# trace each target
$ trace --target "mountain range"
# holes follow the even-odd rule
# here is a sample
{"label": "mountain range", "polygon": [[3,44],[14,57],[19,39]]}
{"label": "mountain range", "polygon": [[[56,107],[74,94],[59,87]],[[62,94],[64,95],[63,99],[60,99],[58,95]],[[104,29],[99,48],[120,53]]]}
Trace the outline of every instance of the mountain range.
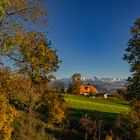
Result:
{"label": "mountain range", "polygon": [[[127,79],[115,78],[105,78],[97,76],[92,77],[94,78],[88,78],[82,77],[82,80],[83,84],[87,84],[89,83],[94,85],[98,90],[98,91],[102,92],[106,92],[105,91],[111,94],[113,94],[118,89],[126,88],[127,81],[125,80]],[[67,89],[72,81],[71,78],[62,78],[64,79],[59,79],[64,85],[66,89]]]}

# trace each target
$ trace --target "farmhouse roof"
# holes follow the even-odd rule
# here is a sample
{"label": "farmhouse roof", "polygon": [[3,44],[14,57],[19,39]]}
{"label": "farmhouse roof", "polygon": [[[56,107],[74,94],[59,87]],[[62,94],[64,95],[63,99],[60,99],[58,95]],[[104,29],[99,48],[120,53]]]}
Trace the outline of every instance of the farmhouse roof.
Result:
{"label": "farmhouse roof", "polygon": [[80,88],[80,93],[83,93],[87,92],[96,94],[98,92],[96,88],[91,84],[87,84],[85,85],[81,85]]}

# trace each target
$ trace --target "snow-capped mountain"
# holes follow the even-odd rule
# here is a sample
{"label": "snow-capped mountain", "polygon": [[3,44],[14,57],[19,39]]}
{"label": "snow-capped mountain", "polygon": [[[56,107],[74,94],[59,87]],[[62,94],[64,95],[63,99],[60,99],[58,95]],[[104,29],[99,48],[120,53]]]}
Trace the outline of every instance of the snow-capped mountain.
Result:
{"label": "snow-capped mountain", "polygon": [[108,83],[118,82],[125,81],[123,82],[127,81],[125,79],[115,78],[104,78],[97,76],[95,76],[91,79],[95,82],[110,82]]}

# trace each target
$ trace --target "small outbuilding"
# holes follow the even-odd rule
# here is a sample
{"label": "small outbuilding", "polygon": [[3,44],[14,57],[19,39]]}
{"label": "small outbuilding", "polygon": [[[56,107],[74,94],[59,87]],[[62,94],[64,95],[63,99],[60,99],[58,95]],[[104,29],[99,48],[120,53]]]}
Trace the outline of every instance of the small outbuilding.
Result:
{"label": "small outbuilding", "polygon": [[107,93],[105,92],[103,93],[99,93],[94,96],[96,97],[103,98],[107,99]]}

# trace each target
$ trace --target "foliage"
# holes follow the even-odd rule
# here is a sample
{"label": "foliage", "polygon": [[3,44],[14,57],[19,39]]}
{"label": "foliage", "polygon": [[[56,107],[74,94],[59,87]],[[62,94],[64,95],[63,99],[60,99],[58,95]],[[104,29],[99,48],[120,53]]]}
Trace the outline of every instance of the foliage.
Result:
{"label": "foliage", "polygon": [[139,122],[135,120],[134,114],[133,113],[135,112],[131,111],[129,115],[125,115],[123,114],[119,115],[116,119],[115,124],[113,124],[113,131],[114,139],[126,140],[130,139],[131,140],[131,139],[138,140],[140,139],[140,127],[139,123],[140,124]]}
{"label": "foliage", "polygon": [[133,105],[133,108],[131,112],[131,116],[135,121],[135,122],[139,123],[140,121],[140,99],[135,99],[137,100],[133,100],[131,104]]}
{"label": "foliage", "polygon": [[[66,107],[67,109],[66,103],[61,95],[53,95],[52,93],[48,93],[46,88],[46,84],[44,84],[45,87],[42,85],[38,87],[36,84],[32,83],[31,79],[30,79],[26,77],[21,77],[21,75],[14,73],[11,72],[9,68],[2,68],[4,69],[0,71],[0,89],[2,93],[6,96],[10,103],[12,105],[21,112],[21,116],[14,121],[14,125],[13,126],[14,128],[13,135],[12,139],[24,139],[28,137],[28,139],[46,139],[46,128],[49,127],[49,124],[61,124],[64,119],[65,119],[66,115]],[[22,128],[25,131],[21,131]]]}
{"label": "foliage", "polygon": [[[40,121],[38,117],[38,119],[35,119],[35,112],[34,107],[35,109],[35,103],[37,102],[38,94],[37,92],[36,94],[36,89],[34,88],[32,83],[30,79],[28,78],[23,78],[11,72],[9,68],[4,68],[4,69],[0,71],[1,74],[0,81],[1,92],[6,96],[9,101],[9,103],[17,109],[18,109],[20,113],[20,117],[15,119],[14,122],[14,124],[12,124],[13,128],[13,132],[12,139],[24,139],[25,135],[26,135],[27,138],[27,133],[29,138],[34,135],[34,137],[39,133],[39,129],[37,134],[37,132],[35,132],[36,127]],[[43,126],[40,126],[40,129],[43,129]],[[22,131],[20,130],[23,128],[24,128]],[[29,131],[29,129],[31,130],[33,131]],[[41,134],[41,133],[39,134],[40,136]],[[32,123],[31,125],[29,124]],[[34,119],[34,123],[33,121]],[[10,111],[9,112],[10,114]],[[10,124],[10,121],[9,122]]]}
{"label": "foliage", "polygon": [[[140,120],[140,18],[138,18],[135,22],[132,28],[131,29],[132,38],[129,40],[128,44],[128,48],[126,50],[127,54],[124,55],[124,59],[130,64],[130,71],[132,72],[132,76],[128,78],[128,85],[126,93],[126,97],[128,100],[132,100],[131,104],[133,107],[132,111],[130,113],[129,117],[129,121],[126,121],[127,124],[131,126],[129,127],[128,127],[133,133],[132,132],[133,136],[130,138],[135,138],[136,140],[140,139],[140,126],[139,128]],[[131,119],[131,123],[130,121]]]}
{"label": "foliage", "polygon": [[[29,33],[22,34],[18,34],[12,38],[11,38],[5,42],[2,42],[7,44],[9,44],[5,46],[11,45],[6,49],[5,50],[4,55],[6,55],[13,59],[17,67],[18,65],[19,69],[18,71],[26,76],[26,75],[30,77],[31,78],[33,82],[37,82],[44,81],[48,79],[49,79],[49,74],[56,71],[59,67],[58,65],[61,61],[58,60],[58,57],[56,53],[56,50],[52,50],[49,43],[46,39],[44,34],[32,32],[27,32]],[[16,46],[13,45],[16,43]]]}
{"label": "foliage", "polygon": [[47,20],[48,19],[47,8],[46,2],[43,0],[33,0],[35,1],[29,0],[11,0],[9,5],[4,6],[2,1],[0,4],[0,6],[5,8],[5,11],[2,16],[0,20],[0,52],[3,57],[6,57],[13,61],[12,63],[14,63],[18,71],[19,69],[21,74],[25,76],[29,76],[32,80],[32,81],[37,82],[45,81],[45,82],[52,77],[51,73],[55,72],[59,67],[59,63],[62,62],[58,60],[57,51],[52,49],[50,45],[52,44],[46,39],[46,34],[45,32],[41,32],[42,30],[41,28],[46,26]]}
{"label": "foliage", "polygon": [[78,95],[80,91],[80,86],[82,83],[82,77],[80,73],[75,73],[77,74],[73,74],[71,78],[72,78],[72,83],[67,91],[68,93],[72,93],[73,94]]}
{"label": "foliage", "polygon": [[14,105],[17,109],[24,110],[28,110],[31,104],[33,104],[36,97],[37,96],[36,91],[32,84],[31,80],[28,78],[23,78],[19,76],[18,75],[11,72],[10,68],[5,68],[1,71],[0,72],[1,75],[0,80],[0,87],[1,92],[3,92],[7,98],[9,100],[10,104]]}
{"label": "foliage", "polygon": [[125,93],[126,93],[126,89],[117,89],[116,94],[117,92],[117,97],[123,99],[124,99]]}
{"label": "foliage", "polygon": [[22,113],[21,111],[22,116],[18,118],[14,121],[14,129],[12,137],[13,140],[26,140],[24,139],[33,140],[45,140],[47,139],[47,135],[45,131],[46,126],[47,125],[38,118],[34,116],[36,115],[32,113],[30,113],[32,114],[28,113],[22,111]]}
{"label": "foliage", "polygon": [[129,40],[128,44],[128,48],[126,50],[127,53],[124,56],[124,60],[126,60],[130,65],[130,71],[132,72],[132,76],[128,78],[128,84],[126,98],[130,100],[136,98],[140,98],[140,93],[139,95],[140,91],[140,18],[138,18],[131,29],[132,38]]}
{"label": "foliage", "polygon": [[67,93],[72,94],[79,95],[80,87],[81,86],[77,83],[73,84],[71,84],[67,91]]}
{"label": "foliage", "polygon": [[18,115],[18,113],[15,109],[15,108],[11,106],[5,96],[0,92],[0,139],[3,140],[7,140],[11,139],[11,134],[13,130],[13,128],[12,124],[14,120]]}
{"label": "foliage", "polygon": [[[19,45],[20,40],[25,41],[23,36],[27,33],[32,31],[36,28],[34,27],[38,22],[39,26],[43,24],[40,23],[46,23],[48,17],[47,16],[47,6],[44,1],[40,0],[33,0],[35,1],[29,0],[2,0],[0,3],[0,7],[5,10],[4,11],[0,16],[1,16],[0,21],[0,38],[1,36],[0,43],[0,49],[1,55],[5,55],[9,57],[10,59],[14,59],[12,54],[14,53],[16,57],[17,53],[19,55],[16,51],[17,45]],[[8,53],[9,48],[11,51]],[[17,49],[20,50],[20,48]],[[31,25],[32,23],[32,27]]]}
{"label": "foliage", "polygon": [[65,118],[66,117],[66,113],[67,105],[62,95],[58,94],[59,95],[55,94],[43,94],[42,98],[41,96],[41,101],[39,102],[41,102],[38,108],[39,112],[43,115],[41,115],[44,121],[46,121],[50,124],[58,124],[62,123],[62,122]]}
{"label": "foliage", "polygon": [[[47,81],[53,77],[52,73],[56,71],[59,67],[60,61],[58,60],[57,51],[52,49],[50,41],[48,41],[46,37],[47,33],[42,31],[44,31],[42,27],[46,27],[48,18],[47,5],[45,0],[1,0],[0,3],[0,56],[7,58],[9,58],[14,66],[14,72],[11,71],[10,68],[0,67],[0,93],[3,93],[7,99],[6,99],[5,107],[10,106],[9,103],[21,112],[22,115],[14,121],[14,130],[12,134],[12,140],[22,139],[26,139],[33,140],[31,139],[41,140],[46,139],[46,129],[50,123],[55,124],[60,124],[65,117],[66,104],[62,96],[58,95],[52,95],[47,92]],[[13,123],[14,116],[7,124],[7,125]],[[12,128],[8,128],[10,129],[8,134],[9,138],[12,131]],[[12,114],[8,109],[7,116],[9,112],[12,116]],[[5,133],[2,127],[1,132]],[[6,128],[4,130],[7,131]]]}
{"label": "foliage", "polygon": [[6,7],[10,5],[11,3],[11,1],[9,0],[1,0],[0,3],[0,17],[1,19],[3,15],[6,14]]}
{"label": "foliage", "polygon": [[[24,26],[25,24],[30,22],[38,24],[45,22],[44,23],[48,22],[46,16],[48,16],[47,7],[47,6],[44,0],[33,0],[35,1],[29,0],[1,0],[0,3],[0,10],[1,8],[0,17],[0,25],[9,24],[10,22],[11,21],[17,23],[21,21],[23,21]],[[12,21],[11,19],[12,17]],[[20,20],[17,20],[18,19]]]}
{"label": "foliage", "polygon": [[66,91],[66,93],[71,94],[73,94],[72,84],[70,82],[69,87]]}
{"label": "foliage", "polygon": [[80,123],[83,130],[85,134],[85,140],[89,139],[88,138],[88,135],[92,135],[93,139],[99,138],[100,140],[100,136],[101,137],[99,132],[101,131],[102,123],[102,121],[97,118],[93,121],[86,113],[85,116],[84,116],[80,119]]}
{"label": "foliage", "polygon": [[65,91],[64,83],[59,80],[55,80],[50,87],[50,90],[53,90],[57,92],[64,93]]}
{"label": "foliage", "polygon": [[72,77],[72,83],[74,84],[79,83],[79,85],[82,81],[82,77],[80,73],[75,73],[77,74],[73,74]]}

